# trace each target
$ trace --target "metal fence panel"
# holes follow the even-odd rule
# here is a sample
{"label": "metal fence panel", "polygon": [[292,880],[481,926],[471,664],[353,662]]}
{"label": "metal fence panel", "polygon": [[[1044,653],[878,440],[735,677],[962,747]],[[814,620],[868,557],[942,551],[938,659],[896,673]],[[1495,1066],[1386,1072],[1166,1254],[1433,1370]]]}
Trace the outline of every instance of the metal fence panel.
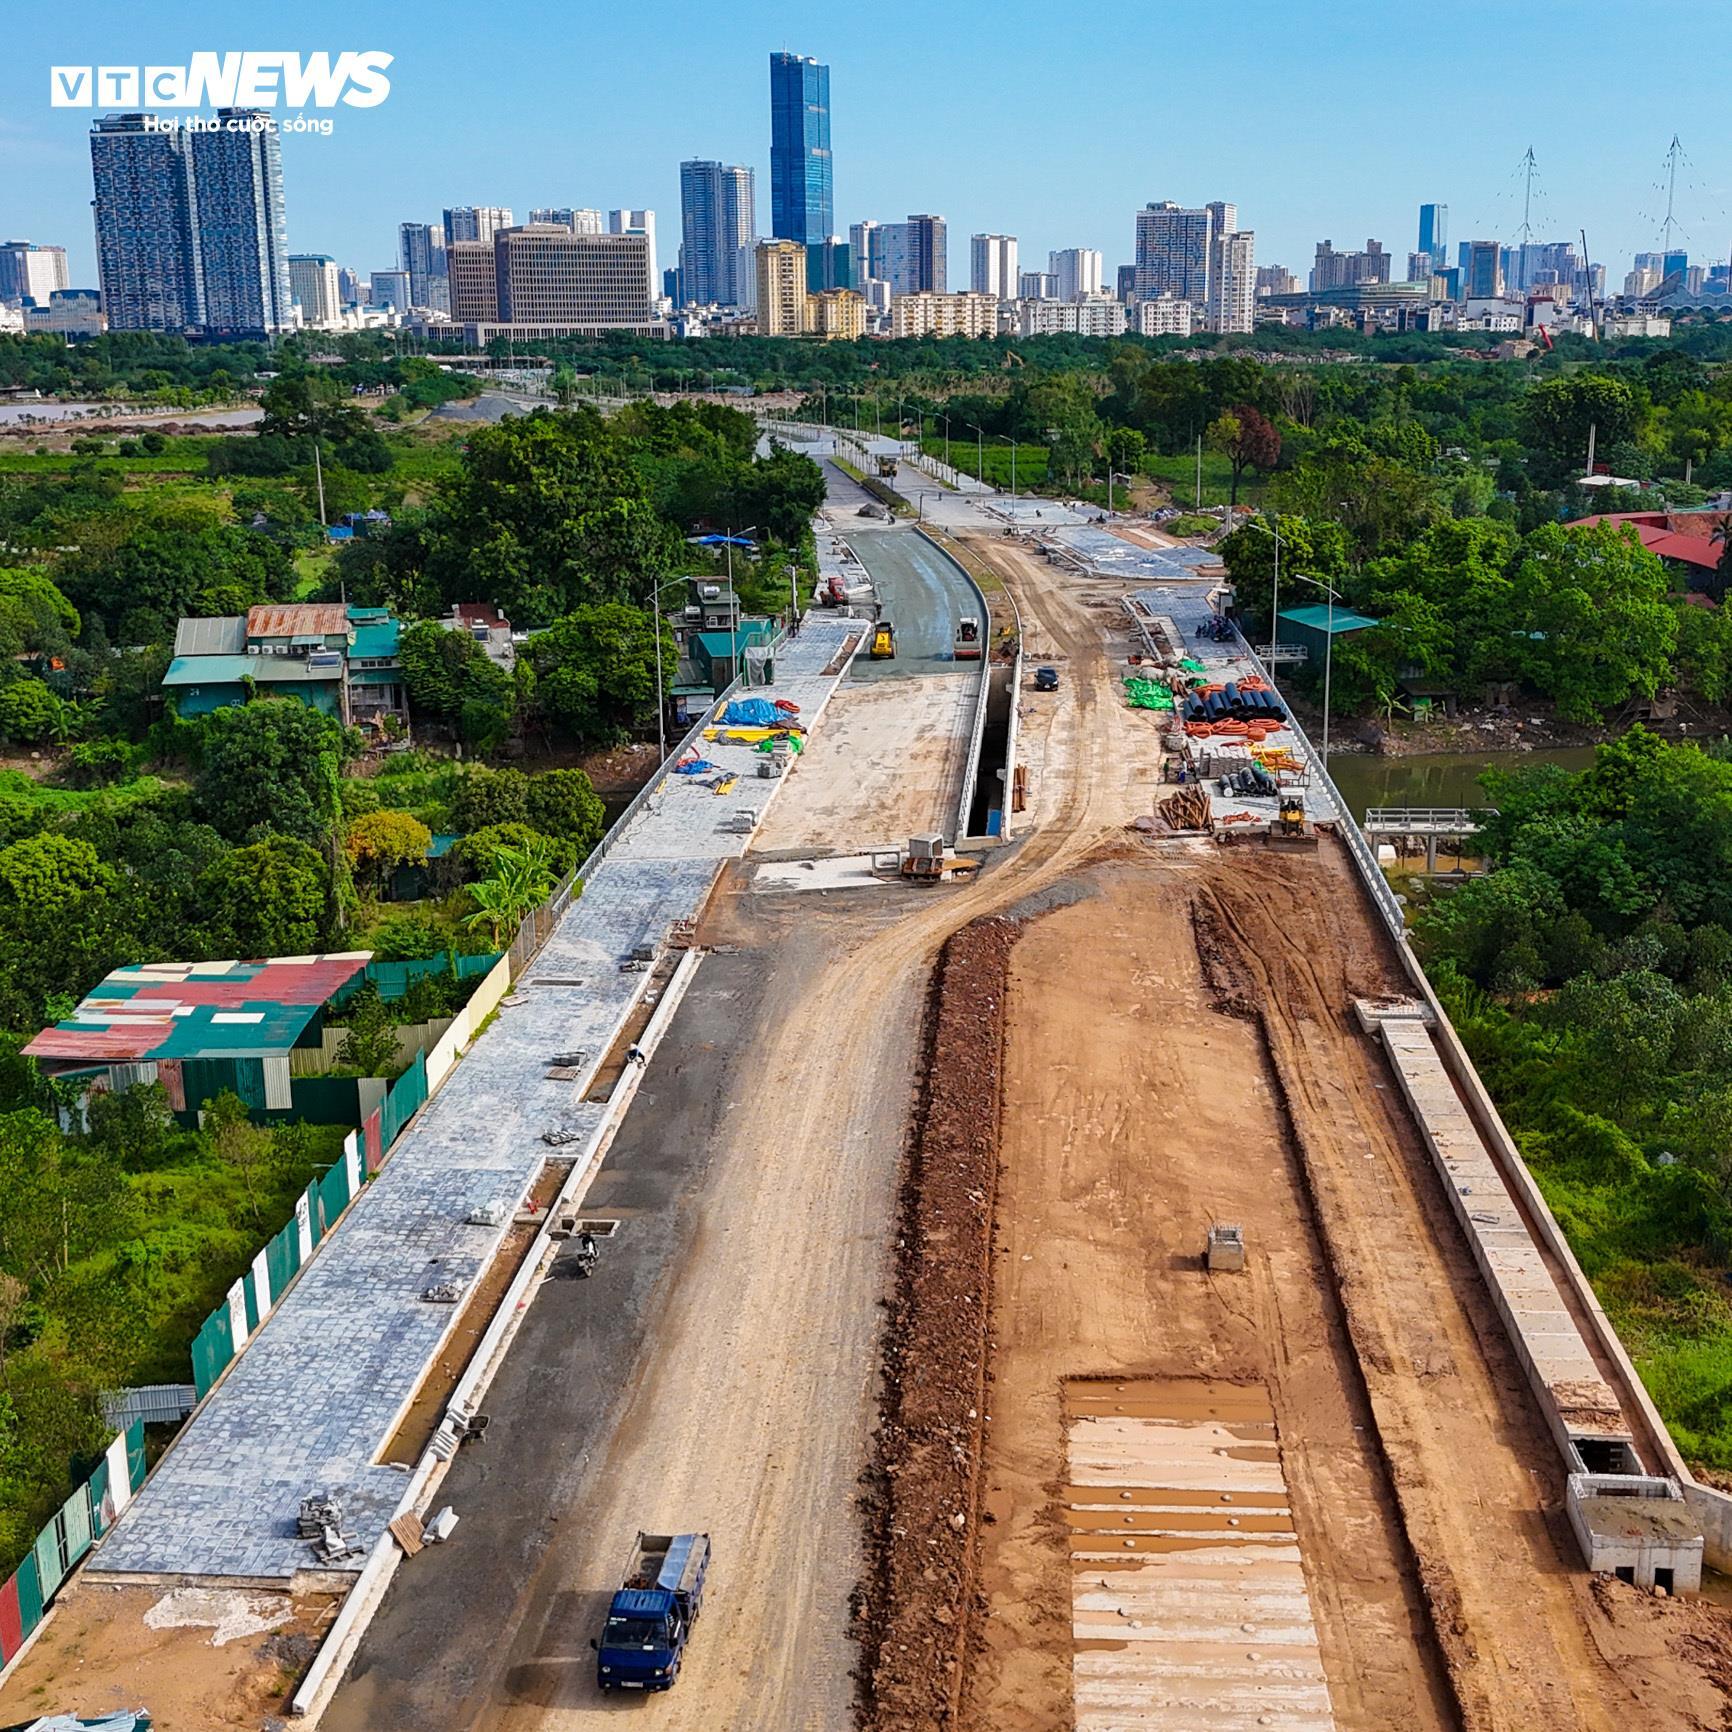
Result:
{"label": "metal fence panel", "polygon": [[0,1664],[8,1662],[20,1651],[24,1637],[34,1625],[26,1626],[23,1621],[19,1589],[19,1578],[16,1573],[0,1590]]}
{"label": "metal fence panel", "polygon": [[24,1558],[13,1579],[16,1584],[23,1634],[28,1635],[41,1620],[45,1604],[45,1600],[35,1556],[33,1551]]}
{"label": "metal fence panel", "polygon": [[49,1599],[65,1577],[67,1567],[60,1528],[60,1518],[58,1514],[39,1534],[33,1549],[39,1579],[45,1600]]}
{"label": "metal fence panel", "polygon": [[99,1462],[87,1486],[92,1530],[95,1537],[100,1537],[108,1526],[103,1513],[109,1489],[109,1464],[106,1456]]}
{"label": "metal fence panel", "polygon": [[129,1485],[130,1491],[135,1492],[143,1485],[147,1472],[144,1423],[136,1419],[126,1429],[126,1439]]}
{"label": "metal fence panel", "polygon": [[265,1247],[270,1303],[274,1306],[287,1288],[298,1266],[298,1242],[292,1220],[288,1226],[272,1238]]}
{"label": "metal fence panel", "polygon": [[226,1302],[210,1314],[194,1340],[191,1352],[195,1386],[200,1400],[208,1392],[234,1355],[234,1348],[230,1313]]}
{"label": "metal fence panel", "polygon": [[91,1547],[93,1536],[88,1483],[78,1487],[62,1507],[61,1517],[64,1527],[67,1560],[69,1567],[77,1563]]}

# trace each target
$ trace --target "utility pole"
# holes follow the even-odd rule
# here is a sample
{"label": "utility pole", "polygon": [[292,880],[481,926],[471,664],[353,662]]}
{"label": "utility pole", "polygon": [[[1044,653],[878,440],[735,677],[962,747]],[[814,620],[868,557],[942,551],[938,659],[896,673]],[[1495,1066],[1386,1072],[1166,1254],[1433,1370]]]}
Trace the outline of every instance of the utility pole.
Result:
{"label": "utility pole", "polygon": [[1199,433],[1196,439],[1196,471],[1195,494],[1195,508],[1200,512],[1202,505],[1201,495],[1202,491],[1202,437]]}
{"label": "utility pole", "polygon": [[318,438],[315,433],[313,444],[315,463],[315,470],[320,522],[322,527],[328,527],[326,512],[325,497],[322,480],[322,468]]}

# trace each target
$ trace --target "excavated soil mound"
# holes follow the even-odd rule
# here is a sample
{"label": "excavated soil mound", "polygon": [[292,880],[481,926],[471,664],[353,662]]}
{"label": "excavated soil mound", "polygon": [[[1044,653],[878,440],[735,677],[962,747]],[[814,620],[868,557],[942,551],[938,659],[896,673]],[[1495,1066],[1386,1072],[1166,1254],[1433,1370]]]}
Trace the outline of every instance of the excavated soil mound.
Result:
{"label": "excavated soil mound", "polygon": [[952,1724],[976,1605],[975,1486],[986,1401],[991,1265],[1003,1070],[1003,1022],[1009,966],[1021,923],[996,916],[973,922],[947,941],[935,972],[927,1019],[922,1091],[902,1190],[897,1279],[884,1348],[884,1389],[869,1522],[871,1565],[863,1603],[865,1723],[876,1732],[909,1732]]}

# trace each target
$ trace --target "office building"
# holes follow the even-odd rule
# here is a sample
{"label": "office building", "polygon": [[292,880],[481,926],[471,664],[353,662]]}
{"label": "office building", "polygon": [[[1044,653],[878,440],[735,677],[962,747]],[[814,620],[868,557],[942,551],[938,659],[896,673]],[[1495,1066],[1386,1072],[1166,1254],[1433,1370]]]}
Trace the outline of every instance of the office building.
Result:
{"label": "office building", "polygon": [[289,255],[290,292],[300,308],[300,321],[303,327],[322,328],[337,322],[342,303],[338,268],[334,259],[326,255],[303,255]]}
{"label": "office building", "polygon": [[968,292],[951,293],[923,291],[894,297],[891,303],[892,335],[897,338],[961,336],[982,337],[997,335],[999,299],[991,294]]}
{"label": "office building", "polygon": [[656,221],[654,211],[645,209],[616,209],[608,212],[606,233],[617,235],[641,235],[647,240],[650,290],[652,300],[659,292],[659,270],[656,241]]}
{"label": "office building", "polygon": [[970,287],[973,292],[992,294],[1004,301],[1016,298],[1018,291],[1018,237],[995,234],[976,234],[970,238]]}
{"label": "office building", "polygon": [[30,333],[47,333],[71,337],[99,335],[107,328],[100,292],[92,289],[58,289],[50,292],[45,301],[21,307],[23,329]]}
{"label": "office building", "polygon": [[471,207],[446,208],[443,212],[443,233],[447,247],[459,242],[490,242],[496,233],[513,225],[513,213],[509,207]]}
{"label": "office building", "polygon": [[798,242],[786,240],[769,240],[758,243],[755,251],[755,305],[758,333],[763,336],[799,336],[807,329],[806,248]]}
{"label": "office building", "polygon": [[564,227],[575,233],[601,234],[607,231],[602,212],[594,209],[566,207],[532,208],[528,220],[530,226],[555,226]]}
{"label": "office building", "polygon": [[216,335],[258,336],[293,328],[279,134],[265,113],[244,109],[218,109],[218,129],[192,135],[197,238],[201,257],[205,304],[204,330]]}
{"label": "office building", "polygon": [[1076,301],[1101,294],[1103,281],[1103,257],[1099,250],[1084,248],[1071,248],[1049,252],[1048,273],[1057,279],[1057,298],[1061,301]]}
{"label": "office building", "polygon": [[1187,338],[1193,334],[1194,310],[1191,303],[1167,293],[1137,302],[1135,311],[1137,332],[1146,337],[1174,336]]}
{"label": "office building", "polygon": [[[1434,269],[1443,269],[1447,259],[1448,206],[1440,203],[1428,203],[1419,205],[1417,252],[1428,254]],[[1409,280],[1421,280],[1410,274]]]}
{"label": "office building", "polygon": [[562,335],[598,334],[615,330],[663,336],[667,328],[657,319],[648,265],[648,238],[643,234],[599,235],[577,234],[561,225],[521,225],[496,232],[491,244],[465,241],[448,250],[453,319],[464,327],[465,339],[482,346],[497,336],[533,340]]}
{"label": "office building", "polygon": [[1135,300],[1135,264],[1121,264],[1116,267],[1115,288],[1115,298],[1128,305]]}
{"label": "office building", "polygon": [[1167,294],[1202,306],[1207,301],[1210,258],[1210,238],[1213,225],[1211,210],[1182,208],[1171,201],[1152,202],[1136,214],[1135,295],[1139,300]]}
{"label": "office building", "polygon": [[870,278],[885,280],[884,256],[885,226],[871,219],[851,224],[849,231],[849,244],[853,268],[856,278]]}
{"label": "office building", "polygon": [[1100,338],[1121,336],[1126,328],[1126,309],[1122,303],[1107,297],[1081,300],[1035,300],[1018,303],[1017,311],[1017,333],[1025,337],[1053,334],[1066,334]]}
{"label": "office building", "polygon": [[1017,298],[1021,300],[1058,300],[1058,279],[1049,272],[1021,271],[1018,276]]}
{"label": "office building", "polygon": [[680,261],[684,305],[745,306],[751,297],[750,248],[756,232],[754,177],[750,168],[694,159],[681,163],[682,237]]}
{"label": "office building", "polygon": [[799,243],[809,249],[822,244],[834,231],[830,114],[829,68],[812,58],[777,51],[770,56],[771,135],[770,171],[771,237]]}
{"label": "office building", "polygon": [[65,247],[15,240],[0,243],[0,303],[15,304],[30,300],[46,308],[53,293],[70,287]]}
{"label": "office building", "polygon": [[851,289],[855,286],[850,244],[839,236],[831,236],[817,246],[807,248],[808,293],[817,294],[836,289]]}
{"label": "office building", "polygon": [[[1255,323],[1256,273],[1254,258],[1254,232],[1229,228],[1211,233],[1210,281],[1206,310],[1209,327],[1217,333],[1249,333]],[[1235,208],[1227,205],[1223,210],[1236,219]]]}
{"label": "office building", "polygon": [[1391,257],[1376,239],[1368,239],[1364,252],[1335,252],[1329,239],[1317,243],[1309,285],[1311,292],[1317,293],[1335,289],[1350,288],[1366,283],[1386,284],[1390,281]]}
{"label": "office building", "polygon": [[371,272],[369,279],[369,303],[376,308],[389,307],[399,314],[406,314],[412,305],[410,276],[408,272],[401,270]]}
{"label": "office building", "polygon": [[1480,240],[1466,243],[1466,257],[1463,275],[1463,299],[1469,301],[1501,298],[1504,287],[1502,249],[1497,241]]}
{"label": "office building", "polygon": [[866,335],[867,305],[864,297],[856,291],[840,286],[811,296],[807,302],[811,332],[827,340],[852,340]]}
{"label": "office building", "polygon": [[884,225],[884,271],[893,295],[933,294],[944,295],[947,291],[947,227],[945,217],[928,214],[910,214],[904,222]]}
{"label": "office building", "polygon": [[1688,257],[1686,249],[1673,249],[1662,253],[1661,270],[1662,281],[1677,276],[1682,276],[1688,269]]}
{"label": "office building", "polygon": [[1258,295],[1281,295],[1296,294],[1300,292],[1300,284],[1295,274],[1283,265],[1273,265],[1258,268],[1255,277],[1255,288]]}
{"label": "office building", "polygon": [[204,322],[204,287],[196,227],[192,134],[147,129],[148,116],[140,113],[104,115],[95,122],[90,135],[99,280],[110,330],[178,332],[201,328]]}
{"label": "office building", "polygon": [[446,275],[444,230],[442,225],[403,223],[399,229],[399,266],[409,279],[410,304],[413,308],[437,311],[449,311],[449,300]]}
{"label": "office building", "polygon": [[363,290],[364,286],[357,272],[350,268],[338,266],[337,270],[339,306],[351,307],[361,304],[364,298]]}

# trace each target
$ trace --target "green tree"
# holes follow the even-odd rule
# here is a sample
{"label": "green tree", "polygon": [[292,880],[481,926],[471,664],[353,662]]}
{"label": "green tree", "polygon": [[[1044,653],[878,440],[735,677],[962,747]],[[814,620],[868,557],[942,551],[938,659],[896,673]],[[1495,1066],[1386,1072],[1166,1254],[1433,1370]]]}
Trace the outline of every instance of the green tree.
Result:
{"label": "green tree", "polygon": [[1251,405],[1241,404],[1216,418],[1205,432],[1205,444],[1227,457],[1231,471],[1230,502],[1236,506],[1242,476],[1248,467],[1266,475],[1274,469],[1279,460],[1281,449],[1280,435],[1272,423]]}
{"label": "green tree", "polygon": [[87,892],[106,890],[113,885],[113,875],[90,843],[50,832],[21,839],[0,850],[0,902],[39,919],[50,919]]}
{"label": "green tree", "polygon": [[1580,372],[1545,380],[1529,389],[1522,406],[1522,418],[1528,438],[1537,451],[1545,478],[1556,480],[1585,467],[1590,428],[1594,429],[1598,450],[1608,452],[1614,445],[1633,438],[1640,422],[1641,404],[1636,390],[1623,380],[1602,373]]}
{"label": "green tree", "polygon": [[251,958],[312,953],[322,948],[330,896],[330,872],[318,851],[305,842],[282,836],[269,836],[262,840],[224,853],[206,866],[197,879],[192,903],[202,923],[203,946],[213,955]]}
{"label": "green tree", "polygon": [[337,1057],[339,1064],[354,1067],[367,1076],[394,1075],[397,1070],[397,1028],[390,1011],[373,983],[365,982],[349,999],[345,1007],[348,1031],[338,1049]]}
{"label": "green tree", "polygon": [[525,916],[548,897],[556,881],[551,849],[546,845],[532,843],[517,847],[502,847],[496,851],[492,876],[468,887],[475,909],[464,922],[470,930],[485,930],[496,947],[503,945]]}
{"label": "green tree", "polygon": [[262,400],[264,415],[259,427],[260,436],[296,440],[314,437],[334,443],[354,438],[368,430],[367,417],[336,380],[321,372],[301,369],[284,371],[267,387]]}
{"label": "green tree", "polygon": [[531,779],[527,792],[526,813],[528,824],[543,834],[564,839],[574,844],[579,859],[587,856],[600,840],[605,828],[605,809],[588,775],[576,768],[547,771]]}
{"label": "green tree", "polygon": [[0,686],[0,742],[34,744],[56,737],[65,719],[65,706],[40,680],[17,675]]}
{"label": "green tree", "polygon": [[452,819],[457,830],[466,835],[496,824],[527,822],[530,778],[517,769],[496,770],[473,765],[462,772],[452,797]]}
{"label": "green tree", "polygon": [[261,701],[218,711],[208,718],[196,791],[199,809],[212,825],[231,840],[242,841],[257,829],[320,844],[334,831],[341,814],[339,787],[344,745],[341,727],[331,718],[293,699]]}
{"label": "green tree", "polygon": [[1266,629],[1271,622],[1277,554],[1276,531],[1279,535],[1279,567],[1283,610],[1311,602],[1318,591],[1297,581],[1301,577],[1315,578],[1339,585],[1346,577],[1348,542],[1343,526],[1326,518],[1310,519],[1284,514],[1241,525],[1220,541],[1219,550],[1233,583],[1236,607]]}
{"label": "green tree", "polygon": [[1676,613],[1666,600],[1668,581],[1661,562],[1621,525],[1570,528],[1549,523],[1526,537],[1513,577],[1513,606],[1528,635],[1518,641],[1518,659],[1525,677],[1558,704],[1559,713],[1571,721],[1592,722],[1636,694],[1651,698],[1668,676],[1677,633]]}
{"label": "green tree", "polygon": [[549,719],[580,743],[599,745],[617,743],[654,715],[657,628],[662,632],[662,667],[672,669],[676,656],[669,628],[643,610],[612,601],[578,609],[535,636],[526,647],[536,677],[539,706]]}
{"label": "green tree", "polygon": [[345,846],[352,869],[379,890],[399,866],[425,863],[431,840],[431,830],[408,812],[382,809],[362,815],[351,822],[345,835]]}
{"label": "green tree", "polygon": [[434,620],[412,622],[402,634],[398,653],[413,714],[459,720],[467,703],[481,701],[503,707],[509,716],[513,696],[511,675],[496,664],[468,632],[452,630]]}

